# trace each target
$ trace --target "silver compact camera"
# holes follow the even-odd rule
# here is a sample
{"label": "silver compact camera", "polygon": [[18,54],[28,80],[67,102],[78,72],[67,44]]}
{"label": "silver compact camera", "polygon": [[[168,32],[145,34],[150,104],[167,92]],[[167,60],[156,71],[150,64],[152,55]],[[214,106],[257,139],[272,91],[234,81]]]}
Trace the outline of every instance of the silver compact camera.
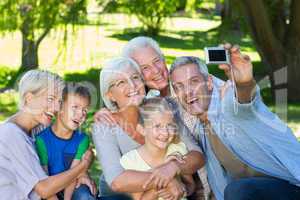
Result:
{"label": "silver compact camera", "polygon": [[222,47],[206,47],[204,48],[205,52],[205,56],[206,64],[230,64],[230,59],[228,50]]}

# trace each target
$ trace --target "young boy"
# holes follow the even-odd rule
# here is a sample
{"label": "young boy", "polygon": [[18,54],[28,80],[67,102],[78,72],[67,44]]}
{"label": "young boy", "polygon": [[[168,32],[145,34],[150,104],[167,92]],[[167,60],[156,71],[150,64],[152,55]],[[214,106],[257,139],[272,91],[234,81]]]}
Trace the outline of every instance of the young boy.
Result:
{"label": "young boy", "polygon": [[[145,144],[138,148],[128,152],[129,153],[124,154],[120,160],[121,165],[126,169],[141,171],[150,171],[154,168],[159,166],[171,159],[183,159],[183,156],[188,153],[185,144],[181,142],[177,131],[177,126],[174,120],[172,111],[166,100],[162,98],[152,98],[144,101],[140,109],[140,123],[137,127],[137,131],[143,135],[145,139]],[[151,190],[143,193],[135,193],[131,195],[135,200],[139,199],[157,199],[161,200],[170,198],[169,194],[164,192],[164,190],[157,191],[155,190]],[[188,196],[192,194],[195,188],[195,184],[191,175],[186,175],[182,176],[177,176],[178,180],[186,190],[186,195]]]}
{"label": "young boy", "polygon": [[[75,83],[68,83],[64,89],[62,95],[61,111],[57,114],[55,123],[43,131],[36,137],[36,146],[38,154],[39,155],[41,164],[45,170],[50,176],[58,174],[75,166],[80,162],[82,156],[89,147],[89,137],[77,129],[84,123],[85,119],[86,120],[88,108],[91,101],[91,97],[88,88],[82,86]],[[86,199],[90,200],[95,199],[94,195],[96,190],[93,182],[89,178],[86,173],[78,177],[77,181],[70,185],[51,199],[67,200]],[[80,187],[75,189],[76,185],[84,182]]]}

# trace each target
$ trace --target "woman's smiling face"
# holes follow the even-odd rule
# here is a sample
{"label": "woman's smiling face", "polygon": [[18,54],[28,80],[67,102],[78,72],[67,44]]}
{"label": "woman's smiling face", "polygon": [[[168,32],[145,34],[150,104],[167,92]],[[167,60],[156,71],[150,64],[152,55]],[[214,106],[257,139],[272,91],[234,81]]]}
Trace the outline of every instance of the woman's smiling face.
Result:
{"label": "woman's smiling face", "polygon": [[26,94],[26,99],[25,108],[26,112],[28,112],[33,115],[34,121],[39,124],[42,124],[46,126],[51,124],[52,120],[52,119],[59,110],[60,109],[61,97],[61,90],[58,88],[53,88],[49,87],[42,90],[36,93],[35,94],[31,93]]}
{"label": "woman's smiling face", "polygon": [[110,100],[116,103],[119,110],[125,108],[129,106],[137,106],[141,104],[145,95],[145,87],[142,79],[140,74],[137,70],[130,66],[126,66],[122,72],[119,71],[113,74],[114,78],[109,84],[109,89],[106,95],[107,95]]}

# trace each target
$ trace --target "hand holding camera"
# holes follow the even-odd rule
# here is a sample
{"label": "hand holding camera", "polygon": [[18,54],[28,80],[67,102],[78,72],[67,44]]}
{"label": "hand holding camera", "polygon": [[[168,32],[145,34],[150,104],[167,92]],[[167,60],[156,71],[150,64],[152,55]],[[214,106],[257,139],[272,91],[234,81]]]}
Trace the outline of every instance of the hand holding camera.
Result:
{"label": "hand holding camera", "polygon": [[[230,79],[239,84],[247,83],[253,80],[253,67],[250,59],[249,56],[241,54],[239,46],[236,45],[232,46],[232,45],[228,43],[226,44],[225,44],[221,47],[211,47],[205,48],[206,64],[219,64],[219,68],[225,71],[225,73],[228,77]],[[234,77],[232,80],[232,76]]]}

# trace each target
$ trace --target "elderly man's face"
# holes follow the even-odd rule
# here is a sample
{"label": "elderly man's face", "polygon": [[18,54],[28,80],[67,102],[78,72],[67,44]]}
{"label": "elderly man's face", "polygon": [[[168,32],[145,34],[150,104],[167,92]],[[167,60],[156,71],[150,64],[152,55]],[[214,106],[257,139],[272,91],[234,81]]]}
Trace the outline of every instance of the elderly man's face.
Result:
{"label": "elderly man's face", "polygon": [[168,70],[165,63],[164,59],[160,57],[160,56],[153,48],[149,47],[144,47],[146,48],[141,48],[135,51],[131,56],[132,60],[133,59],[137,62],[141,69],[145,82],[146,86],[152,89],[162,90],[168,86]]}
{"label": "elderly man's face", "polygon": [[207,111],[211,99],[212,81],[210,77],[206,80],[204,76],[200,73],[198,67],[194,64],[187,64],[177,68],[172,72],[171,77],[172,84],[175,92],[179,100],[182,105],[190,114],[195,115],[201,115]]}

